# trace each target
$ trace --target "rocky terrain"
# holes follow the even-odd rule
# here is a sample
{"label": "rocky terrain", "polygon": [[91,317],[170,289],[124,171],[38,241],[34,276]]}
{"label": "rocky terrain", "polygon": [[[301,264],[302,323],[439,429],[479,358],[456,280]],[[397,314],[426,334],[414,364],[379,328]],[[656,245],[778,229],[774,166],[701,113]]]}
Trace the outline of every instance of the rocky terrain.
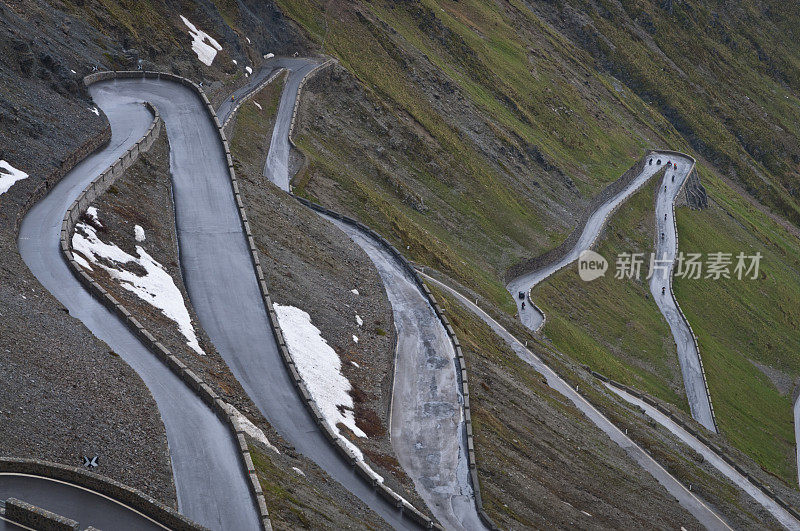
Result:
{"label": "rocky terrain", "polygon": [[[164,268],[178,289],[191,318],[192,327],[197,335],[200,352],[189,346],[177,323],[148,301],[138,296],[99,264],[140,275],[144,272],[138,263],[117,264],[85,256],[92,266],[91,275],[132,313],[161,342],[206,382],[226,401],[238,409],[267,436],[265,441],[257,437],[247,437],[254,453],[274,526],[280,529],[291,529],[301,525],[306,527],[367,525],[375,516],[363,503],[334,482],[311,461],[295,453],[265,421],[205,334],[198,322],[182,280],[172,203],[169,167],[169,149],[166,135],[163,131],[150,151],[141,157],[109,190],[101,199],[92,204],[96,216],[83,216],[84,227],[78,226],[77,234],[86,233],[85,225],[90,225],[104,243],[114,245],[132,257],[144,256],[140,249]],[[137,239],[137,225],[145,239]]]}
{"label": "rocky terrain", "polygon": [[283,87],[278,79],[240,108],[230,134],[232,154],[255,240],[260,251],[271,296],[276,303],[294,306],[309,313],[312,321],[342,360],[342,374],[351,382],[356,424],[368,437],[357,437],[348,430],[344,432],[367,456],[368,461],[393,489],[422,507],[413,485],[398,463],[391,446],[388,421],[392,391],[396,336],[391,308],[378,273],[365,253],[340,230],[318,216],[275,186],[262,173],[269,146],[277,103]]}
{"label": "rocky terrain", "polygon": [[[300,107],[293,159],[295,192],[360,220],[384,235],[409,258],[462,285],[508,328],[514,327],[514,305],[504,287],[507,269],[558,245],[573,229],[587,203],[649,148],[682,149],[699,159],[685,207],[676,211],[681,251],[764,253],[762,275],[749,283],[676,280],[675,291],[697,337],[722,434],[712,440],[797,506],[797,472],[792,406],[800,376],[800,243],[797,169],[800,153],[797,5],[772,0],[721,4],[694,0],[623,2],[595,0],[477,2],[472,0],[343,1],[171,0],[10,0],[0,6],[0,159],[29,174],[0,197],[0,454],[41,458],[77,465],[84,454],[100,454],[100,471],[173,505],[175,496],[163,427],[142,380],[41,288],[18,255],[17,225],[44,182],[56,182],[62,162],[105,131],[106,120],[88,98],[81,78],[95,69],[162,69],[195,79],[217,104],[262,64],[265,54],[326,54],[339,61],[306,84]],[[443,298],[465,347],[476,406],[476,450],[487,511],[502,526],[627,527],[693,525],[684,510],[498,344],[499,340]],[[337,353],[353,386],[357,422],[370,439],[351,437],[398,490],[417,500],[394,458],[386,432],[394,344],[391,311],[376,273],[360,249],[260,176],[280,84],[276,83],[246,107],[232,126],[237,169],[274,301],[304,308]],[[539,288],[550,319],[542,340],[515,328],[578,385],[585,384],[582,362],[655,396],[683,416],[685,405],[669,336],[641,285],[581,285],[570,269]],[[380,526],[373,513],[279,439],[247,399],[201,330],[195,327],[200,355],[171,321],[116,285],[115,291],[186,362],[263,431],[280,453],[256,442],[254,459],[276,528]],[[168,180],[168,146],[163,139],[99,204],[96,233],[133,256],[139,244],[164,267],[182,295]],[[640,414],[588,383],[592,400],[737,528],[774,527],[775,523],[739,491]],[[648,250],[649,196],[623,208],[599,245],[613,251]],[[137,243],[134,224],[142,226],[146,239]]]}

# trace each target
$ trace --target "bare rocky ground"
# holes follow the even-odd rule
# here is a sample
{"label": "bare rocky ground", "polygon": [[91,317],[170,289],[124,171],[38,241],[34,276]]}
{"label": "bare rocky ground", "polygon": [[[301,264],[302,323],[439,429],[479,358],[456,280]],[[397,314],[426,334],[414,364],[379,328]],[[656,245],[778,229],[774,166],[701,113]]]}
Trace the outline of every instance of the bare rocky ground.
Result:
{"label": "bare rocky ground", "polygon": [[[31,175],[0,196],[0,426],[0,455],[46,459],[71,465],[82,465],[82,455],[100,455],[98,472],[145,491],[149,495],[174,505],[175,495],[164,428],[151,395],[135,372],[75,319],[37,282],[18,254],[16,226],[33,191],[71,152],[102,131],[107,123],[101,112],[96,113],[81,80],[96,66],[101,69],[152,69],[174,72],[202,82],[215,101],[244,81],[244,66],[258,66],[263,54],[304,52],[304,41],[270,3],[251,1],[225,5],[222,12],[209,0],[178,5],[157,0],[124,5],[117,2],[69,2],[58,0],[11,0],[0,5],[0,158]],[[210,67],[201,64],[191,48],[191,38],[178,14],[182,14],[221,43],[223,47]],[[324,501],[324,488],[317,495]]]}
{"label": "bare rocky ground", "polygon": [[[698,525],[656,482],[558,393],[553,392],[536,372],[518,358],[487,326],[441,291],[432,287],[454,326],[464,348],[469,374],[477,457],[481,490],[488,513],[502,528],[541,527],[540,518],[578,528],[665,528]],[[768,512],[667,431],[636,408],[624,404],[578,366],[479,295],[435,271],[425,271],[454,286],[475,300],[484,309],[573,385],[578,387],[588,400],[671,473],[726,519],[733,529],[782,528]],[[719,436],[706,435],[746,469],[794,505],[799,498]],[[675,414],[682,415],[678,409],[663,402]]]}
{"label": "bare rocky ground", "polygon": [[[248,436],[274,527],[280,529],[335,527],[372,527],[377,517],[364,504],[331,479],[311,461],[299,455],[272,429],[245,393],[198,323],[183,283],[178,261],[178,251],[169,173],[169,151],[167,137],[163,132],[152,149],[144,155],[95,203],[102,228],[85,217],[83,221],[92,223],[103,241],[114,244],[133,256],[137,255],[136,246],[140,246],[166,269],[182,293],[205,355],[200,355],[188,346],[176,323],[165,316],[156,308],[124,288],[98,266],[90,273],[172,352],[215,389],[217,393],[243,413],[263,431],[280,453]],[[137,223],[143,228],[146,238],[144,242],[136,242],[134,227]]]}
{"label": "bare rocky ground", "polygon": [[275,302],[297,307],[309,313],[312,321],[342,360],[342,372],[352,385],[356,423],[369,438],[357,437],[342,426],[344,432],[364,453],[371,466],[386,479],[387,484],[420,508],[425,507],[396,458],[389,439],[389,413],[392,389],[396,337],[391,307],[380,278],[368,256],[344,233],[273,185],[262,173],[274,124],[274,115],[282,89],[282,77],[266,87],[249,102],[241,107],[230,127],[231,147],[240,187],[255,240],[260,252],[271,296]]}

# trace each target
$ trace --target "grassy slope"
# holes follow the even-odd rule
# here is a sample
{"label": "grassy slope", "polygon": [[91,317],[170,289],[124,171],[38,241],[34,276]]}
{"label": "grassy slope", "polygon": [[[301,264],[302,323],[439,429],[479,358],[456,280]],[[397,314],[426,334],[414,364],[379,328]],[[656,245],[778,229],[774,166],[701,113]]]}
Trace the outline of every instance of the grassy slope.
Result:
{"label": "grassy slope", "polygon": [[[615,91],[580,61],[582,54],[523,11],[506,12],[494,5],[478,2],[446,2],[444,13],[430,1],[408,6],[376,1],[363,9],[341,10],[327,17],[326,51],[333,54],[367,87],[368,93],[401,117],[409,117],[435,145],[433,156],[442,163],[441,172],[429,170],[427,152],[411,153],[403,163],[415,177],[410,188],[429,190],[460,222],[453,227],[443,226],[435,215],[412,213],[395,191],[375,184],[380,172],[363,171],[357,176],[348,170],[355,155],[330,137],[317,143],[301,141],[315,163],[355,196],[352,202],[368,222],[389,227],[402,246],[410,245],[413,258],[426,261],[481,289],[499,304],[511,309],[501,281],[505,268],[515,261],[548,248],[564,237],[573,216],[546,211],[539,198],[528,190],[531,180],[553,181],[557,179],[532,162],[524,175],[513,176],[491,160],[459,128],[454,116],[441,112],[409,73],[412,55],[424,54],[424,61],[443,72],[467,97],[500,140],[520,150],[534,148],[572,179],[576,194],[591,195],[627,168],[641,153],[643,140],[630,132],[633,113],[618,101]],[[293,2],[282,6],[312,33],[325,30],[323,10],[316,3]],[[578,76],[594,86],[594,95],[566,80]],[[434,255],[449,257],[437,264],[431,261]],[[313,186],[301,191],[314,195]],[[398,33],[385,30],[390,24]]]}
{"label": "grassy slope", "polygon": [[[680,2],[667,12],[656,1],[632,0],[619,3],[575,0],[551,9],[550,4],[531,2],[534,15],[518,2],[424,1],[393,6],[385,2],[325,14],[319,2],[282,2],[284,9],[356,76],[372,99],[401,116],[407,115],[437,143],[436,150],[411,153],[402,164],[413,165],[429,156],[453,165],[452,173],[434,174],[418,164],[412,188],[429,188],[442,201],[430,209],[465,222],[454,228],[431,215],[408,208],[392,187],[377,185],[371,172],[350,162],[360,154],[336,145],[336,135],[326,138],[322,150],[319,130],[301,140],[317,170],[329,175],[354,197],[351,209],[365,221],[393,238],[413,258],[442,270],[485,295],[506,311],[513,311],[500,282],[503,268],[516,256],[533,255],[561,240],[567,232],[533,201],[521,204],[495,189],[515,190],[515,186],[426,96],[419,78],[408,75],[408,50],[416,50],[458,86],[470,103],[491,119],[500,136],[536,146],[549,161],[571,176],[581,193],[592,194],[631,163],[641,143],[700,151],[708,161],[778,212],[797,222],[795,160],[800,160],[797,58],[797,39],[774,39],[776,34],[794,35],[795,12],[780,14],[786,6],[772,1],[727,6],[719,3]],[[682,250],[709,250],[738,241],[772,248],[774,275],[754,288],[723,284],[692,289],[679,281],[675,291],[698,335],[721,427],[734,443],[768,470],[793,484],[793,467],[790,403],[748,359],[756,359],[796,377],[797,272],[798,243],[706,172],[710,196],[736,216],[735,220],[716,208],[702,214],[679,212]],[[685,409],[668,332],[654,305],[645,300],[646,286],[630,284],[621,292],[601,282],[589,289],[559,277],[561,290],[585,294],[590,302],[603,297],[609,304],[587,303],[590,317],[581,318],[574,308],[545,307],[553,318],[547,332],[566,352]],[[577,29],[564,22],[569,4],[587,17]],[[584,72],[592,84],[588,95],[572,90]],[[609,317],[616,324],[608,331],[591,324]],[[633,229],[636,212],[616,222]],[[534,168],[522,179],[543,178],[541,168]],[[640,232],[625,243],[643,244],[647,238]],[[636,308],[634,321],[623,317],[623,309]],[[454,175],[459,193],[446,195]],[[493,248],[481,235],[497,242]],[[605,243],[611,249],[623,241]],[[314,194],[313,179],[306,192]],[[523,207],[532,214],[516,214]]]}
{"label": "grassy slope", "polygon": [[767,470],[796,487],[795,443],[791,395],[783,394],[750,360],[765,364],[796,379],[800,374],[800,335],[797,331],[800,323],[800,242],[764,215],[747,204],[716,178],[706,178],[708,190],[717,201],[710,209],[700,212],[678,209],[677,214],[680,249],[685,252],[724,252],[754,254],[757,250],[763,254],[760,278],[755,280],[706,280],[675,279],[675,293],[697,336],[720,428],[732,443],[751,456]]}
{"label": "grassy slope", "polygon": [[645,279],[648,266],[643,267],[641,281],[614,279],[614,258],[621,252],[650,254],[653,248],[654,227],[653,208],[655,193],[660,181],[659,175],[636,193],[612,219],[596,250],[610,261],[610,269],[606,276],[589,283],[581,281],[574,266],[565,268],[535,288],[532,293],[533,299],[548,316],[544,332],[559,350],[613,379],[633,386],[680,407],[688,412],[676,350],[669,328],[652,299]]}

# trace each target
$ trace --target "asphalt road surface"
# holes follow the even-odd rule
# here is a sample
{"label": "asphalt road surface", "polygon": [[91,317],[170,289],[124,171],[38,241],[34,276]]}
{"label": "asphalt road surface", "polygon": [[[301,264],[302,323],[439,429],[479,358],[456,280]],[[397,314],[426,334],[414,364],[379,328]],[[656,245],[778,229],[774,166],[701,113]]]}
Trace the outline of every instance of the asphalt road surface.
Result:
{"label": "asphalt road surface", "polygon": [[[375,265],[384,283],[392,308],[398,336],[390,430],[393,447],[404,470],[412,479],[418,492],[438,520],[449,529],[480,529],[484,527],[478,515],[469,476],[463,420],[463,399],[460,394],[455,367],[455,352],[445,330],[421,292],[396,260],[373,239],[350,225],[322,216],[332,222],[363,248]],[[274,184],[289,192],[289,146],[288,135],[298,87],[303,77],[319,63],[308,59],[280,59],[276,64],[290,71],[281,98],[264,173]]]}
{"label": "asphalt road surface", "polygon": [[476,509],[473,489],[470,482],[464,430],[463,403],[455,368],[455,350],[442,324],[416,284],[393,256],[375,240],[355,227],[329,217],[322,216],[336,225],[364,250],[375,265],[387,291],[398,336],[390,424],[391,441],[399,462],[434,515],[448,529],[484,529]]}
{"label": "asphalt road surface", "polygon": [[[112,140],[106,147],[88,157],[64,177],[23,219],[18,243],[21,255],[35,276],[69,311],[71,315],[81,320],[95,336],[104,341],[140,375],[154,396],[166,429],[177,495],[179,512],[211,529],[259,529],[258,517],[230,430],[197,395],[149,351],[116,315],[91,296],[71,273],[61,253],[59,240],[62,219],[68,207],[84,188],[144,134],[153,118],[141,102],[147,99],[160,100],[161,111],[168,125],[174,158],[180,158],[181,142],[171,134],[176,128],[187,131],[192,136],[216,134],[196,97],[184,87],[163,81],[155,82],[127,80],[98,83],[89,88],[95,101],[108,116],[112,129]],[[192,153],[200,167],[206,158],[201,146]],[[62,494],[50,489],[54,504]],[[207,178],[214,169],[204,170],[200,174]],[[218,173],[217,179],[227,178],[226,173]],[[201,112],[186,112],[197,106]]]}
{"label": "asphalt road surface", "polygon": [[[656,225],[656,245],[655,254],[657,261],[655,271],[649,282],[650,290],[660,310],[670,327],[677,347],[677,351],[687,397],[692,417],[712,432],[716,432],[710,401],[699,355],[690,328],[682,317],[670,289],[670,281],[678,247],[675,229],[673,203],[680,190],[683,183],[688,177],[693,164],[689,158],[653,154],[654,168],[659,157],[663,162],[672,161],[676,166],[667,169],[662,184],[658,190],[655,213]],[[663,296],[661,288],[665,288]]]}
{"label": "asphalt road surface", "polygon": [[[147,100],[155,105],[163,117],[170,143],[170,162],[181,268],[189,296],[201,324],[235,376],[264,416],[282,437],[375,511],[391,525],[401,528],[415,526],[371,488],[337,452],[323,435],[306,409],[292,382],[280,356],[263,303],[227,171],[227,164],[217,130],[206,114],[201,101],[192,91],[178,84],[162,80],[118,80],[101,86],[114,106],[126,106]],[[250,86],[259,84],[255,76]]]}
{"label": "asphalt road surface", "polygon": [[299,58],[276,58],[270,62],[277,67],[286,68],[289,73],[280,100],[270,145],[269,151],[263,172],[270,180],[286,192],[290,190],[289,161],[290,146],[288,135],[299,85],[303,78],[321,62],[313,59]]}
{"label": "asphalt road surface", "polygon": [[[651,156],[654,164],[646,164],[643,170],[626,188],[599,207],[589,218],[575,247],[561,260],[512,280],[507,286],[518,307],[519,316],[523,324],[536,332],[543,322],[544,316],[531,304],[527,304],[525,309],[520,308],[522,301],[516,296],[520,292],[527,294],[526,299],[530,300],[530,290],[549,276],[577,260],[582,252],[591,248],[606,222],[607,216],[638,189],[669,160],[678,161],[678,174],[673,183],[672,176],[676,170],[667,170],[665,178],[666,190],[660,188],[656,205],[657,237],[656,256],[665,258],[665,263],[672,264],[675,258],[677,248],[673,220],[672,202],[689,172],[691,161],[684,157],[655,153]],[[670,268],[657,273],[650,279],[650,286],[655,300],[671,329],[676,342],[679,360],[692,416],[706,428],[716,432],[711,411],[711,407],[701,367],[699,354],[694,344],[692,335],[685,321],[681,318],[674,300],[670,295],[667,280]],[[667,286],[666,295],[661,296],[661,289]],[[665,240],[660,239],[661,232],[665,232]],[[662,165],[656,164],[660,158]]]}
{"label": "asphalt road surface", "polygon": [[501,325],[477,306],[451,287],[423,273],[427,279],[452,294],[460,303],[479,317],[513,349],[518,357],[530,365],[539,373],[545,377],[549,386],[570,400],[594,424],[604,432],[618,445],[627,452],[630,457],[649,473],[689,512],[707,529],[716,530],[730,529],[726,522],[712,509],[690,491],[655,460],[618,428],[613,423],[528,349]]}
{"label": "asphalt road surface", "polygon": [[653,164],[652,166],[646,165],[643,171],[633,179],[629,186],[596,209],[589,218],[574,248],[564,256],[561,260],[520,276],[508,283],[507,288],[517,305],[520,318],[523,324],[533,331],[538,331],[545,317],[531,304],[527,304],[524,310],[521,306],[522,301],[517,296],[519,292],[524,292],[527,300],[532,288],[557,271],[577,260],[582,252],[591,248],[601,231],[610,212],[623,202],[647,181],[660,167]]}
{"label": "asphalt road surface", "polygon": [[750,482],[746,478],[709,448],[656,408],[616,387],[606,384],[610,390],[628,402],[641,408],[649,416],[665,427],[683,442],[704,457],[705,461],[712,465],[735,484],[742,489],[774,516],[782,525],[791,530],[800,530],[800,523],[792,515]]}
{"label": "asphalt road surface", "polygon": [[[66,483],[42,477],[17,474],[0,474],[0,501],[13,497],[60,515],[79,522],[82,530],[90,526],[106,530],[122,529],[129,531],[161,530],[166,529],[133,509],[92,491]],[[17,529],[12,523],[7,529]],[[2,520],[0,522],[0,530],[4,529]]]}

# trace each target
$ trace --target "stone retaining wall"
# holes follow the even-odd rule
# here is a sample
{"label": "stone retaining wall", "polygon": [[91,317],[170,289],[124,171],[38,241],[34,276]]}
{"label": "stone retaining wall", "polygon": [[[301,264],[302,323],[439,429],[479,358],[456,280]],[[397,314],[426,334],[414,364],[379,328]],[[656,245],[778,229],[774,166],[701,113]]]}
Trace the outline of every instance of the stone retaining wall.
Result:
{"label": "stone retaining wall", "polygon": [[15,498],[8,498],[5,503],[5,518],[15,523],[41,531],[77,531],[79,523]]}
{"label": "stone retaining wall", "polygon": [[20,226],[24,217],[37,201],[46,195],[49,189],[57,183],[75,166],[89,155],[98,149],[106,145],[111,140],[111,130],[110,125],[106,125],[106,127],[97,135],[87,140],[79,147],[62,160],[58,166],[47,175],[43,181],[37,186],[29,197],[24,202],[19,210],[15,225],[15,232],[18,236]]}
{"label": "stone retaining wall", "polygon": [[538,256],[511,267],[507,271],[505,277],[506,283],[524,274],[540,269],[546,265],[561,260],[577,243],[591,214],[601,205],[625,189],[643,170],[647,159],[654,151],[649,149],[635,165],[630,168],[618,179],[604,188],[602,192],[593,197],[585,209],[576,227],[560,245]]}
{"label": "stone retaining wall", "polygon": [[296,148],[293,136],[300,100],[300,94],[305,84],[312,76],[316,74],[324,68],[336,62],[336,60],[331,58],[318,65],[307,74],[301,81],[298,87],[293,108],[292,116],[288,134],[288,138],[291,145]]}
{"label": "stone retaining wall", "polygon": [[[15,458],[6,458],[0,458],[0,472],[25,474],[52,479],[83,487],[95,492],[109,497],[141,513],[172,530],[179,531],[195,531],[204,529],[176,511],[151,497],[133,488],[109,478],[79,468],[35,459]],[[8,502],[6,508],[8,516]]]}
{"label": "stone retaining wall", "polygon": [[253,97],[258,92],[273,81],[279,75],[287,70],[284,68],[280,68],[274,73],[239,100],[234,107],[233,107],[222,125],[223,129],[227,127],[233,117],[241,106],[243,104]]}
{"label": "stone retaining wall", "polygon": [[[231,430],[239,449],[243,468],[247,476],[262,528],[267,531],[272,529],[265,498],[255,471],[243,428],[234,416],[228,413],[225,402],[215,393],[213,389],[177,358],[146,329],[139,322],[136,318],[109,293],[91,278],[75,260],[72,254],[70,233],[75,224],[91,203],[87,198],[92,196],[96,197],[108,188],[133,162],[139,153],[146,151],[142,146],[149,148],[161,127],[161,123],[156,108],[149,106],[155,116],[153,124],[143,138],[94,181],[87,188],[68,210],[62,225],[61,247],[73,273],[100,302],[119,315],[125,323],[156,356],[197,393],[200,397]],[[142,78],[164,79],[184,85],[193,90],[203,102],[207,112],[218,129],[225,152],[234,190],[238,195],[229,150],[222,128],[208,99],[200,87],[190,80],[173,74],[145,71],[113,71],[92,74],[83,79],[86,85],[109,79]],[[237,203],[241,203],[237,194]]]}
{"label": "stone retaining wall", "polygon": [[[467,442],[467,456],[471,482],[473,487],[477,511],[484,524],[491,529],[497,529],[483,508],[475,456],[468,381],[466,365],[459,341],[450,323],[429,288],[423,281],[413,266],[399,251],[378,233],[357,220],[347,217],[301,197],[294,196],[299,202],[316,211],[344,222],[355,227],[381,244],[399,262],[414,281],[427,300],[428,300],[445,329],[454,347],[456,355],[458,379],[460,385],[464,403],[465,434]],[[423,515],[423,523],[430,526],[429,519]]]}

